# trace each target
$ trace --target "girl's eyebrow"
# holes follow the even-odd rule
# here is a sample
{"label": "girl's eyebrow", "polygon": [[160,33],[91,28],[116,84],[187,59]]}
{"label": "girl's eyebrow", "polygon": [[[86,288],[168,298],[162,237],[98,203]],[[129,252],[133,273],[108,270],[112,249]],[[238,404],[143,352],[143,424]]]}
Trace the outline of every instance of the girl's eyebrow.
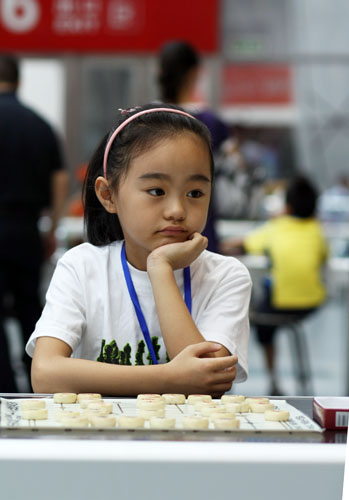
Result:
{"label": "girl's eyebrow", "polygon": [[[154,172],[149,172],[151,173],[147,173],[140,176],[139,179],[144,180],[150,179],[171,180],[171,176],[167,174]],[[191,181],[199,181],[203,182],[210,183],[211,181],[208,177],[202,174],[195,174],[188,176],[188,180]]]}

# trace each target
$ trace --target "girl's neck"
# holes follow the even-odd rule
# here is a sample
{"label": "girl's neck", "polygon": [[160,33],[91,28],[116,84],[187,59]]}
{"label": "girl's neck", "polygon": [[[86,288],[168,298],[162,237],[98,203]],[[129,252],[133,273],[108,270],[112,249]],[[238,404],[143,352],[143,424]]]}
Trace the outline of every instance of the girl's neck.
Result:
{"label": "girl's neck", "polygon": [[139,254],[137,254],[130,249],[125,242],[125,246],[126,256],[127,261],[131,266],[140,271],[146,272],[147,270],[147,258],[149,254],[149,253],[143,255]]}

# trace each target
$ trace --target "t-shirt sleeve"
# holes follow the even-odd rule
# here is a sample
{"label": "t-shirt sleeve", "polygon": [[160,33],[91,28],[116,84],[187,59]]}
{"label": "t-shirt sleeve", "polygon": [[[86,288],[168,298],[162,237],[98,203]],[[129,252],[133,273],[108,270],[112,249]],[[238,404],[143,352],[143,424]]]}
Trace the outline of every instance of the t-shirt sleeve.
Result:
{"label": "t-shirt sleeve", "polygon": [[239,262],[232,258],[231,262],[236,262],[222,274],[222,278],[217,283],[202,314],[200,314],[196,323],[199,330],[206,340],[220,343],[229,350],[231,354],[236,354],[238,358],[237,373],[235,381],[242,382],[247,379],[248,367],[249,315],[248,317],[252,282],[247,269]]}
{"label": "t-shirt sleeve", "polygon": [[259,228],[253,231],[244,238],[243,242],[244,248],[247,253],[254,254],[263,254],[267,249],[270,236],[272,229],[271,223],[267,223]]}
{"label": "t-shirt sleeve", "polygon": [[26,351],[29,356],[33,356],[36,339],[43,336],[56,338],[61,340],[68,344],[74,351],[80,343],[83,333],[86,328],[85,300],[83,287],[72,258],[67,253],[58,262],[46,295],[46,303],[41,316],[36,325],[35,329],[26,346]]}

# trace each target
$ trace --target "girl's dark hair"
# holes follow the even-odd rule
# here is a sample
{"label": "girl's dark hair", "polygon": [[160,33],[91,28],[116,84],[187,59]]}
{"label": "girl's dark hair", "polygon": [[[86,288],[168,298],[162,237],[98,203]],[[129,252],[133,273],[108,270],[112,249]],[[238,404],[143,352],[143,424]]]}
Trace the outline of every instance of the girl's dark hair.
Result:
{"label": "girl's dark hair", "polygon": [[[184,132],[190,132],[199,136],[208,149],[210,158],[211,177],[213,181],[214,167],[210,141],[210,134],[206,126],[199,120],[180,114],[162,111],[142,115],[126,125],[115,138],[110,149],[107,162],[107,175],[110,187],[116,190],[122,177],[126,174],[131,161],[141,154],[149,149],[161,140],[173,137]],[[103,175],[103,161],[105,148],[109,138],[114,130],[124,121],[133,115],[143,110],[155,108],[182,109],[176,106],[159,104],[151,104],[131,110],[119,111],[118,119],[113,130],[103,138],[92,157],[89,163],[83,187],[84,217],[88,242],[99,246],[123,239],[123,233],[117,215],[108,213],[98,199],[95,190],[95,182],[98,177]]]}
{"label": "girl's dark hair", "polygon": [[199,56],[194,47],[185,41],[172,41],[164,45],[160,52],[159,59],[159,71],[158,80],[160,91],[162,101],[167,102],[178,103],[178,95],[181,89],[189,71],[194,68],[198,67],[199,63]]}
{"label": "girl's dark hair", "polygon": [[313,217],[315,213],[318,194],[316,189],[310,181],[305,176],[299,175],[290,181],[289,185],[286,191],[286,202],[290,209],[293,216],[301,218],[308,218]]}

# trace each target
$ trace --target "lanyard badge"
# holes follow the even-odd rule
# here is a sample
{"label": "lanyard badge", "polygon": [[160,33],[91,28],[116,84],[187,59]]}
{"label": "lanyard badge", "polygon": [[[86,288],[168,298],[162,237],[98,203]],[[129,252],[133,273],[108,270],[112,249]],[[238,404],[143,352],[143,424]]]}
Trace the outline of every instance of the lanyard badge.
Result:
{"label": "lanyard badge", "polygon": [[[133,304],[137,318],[150,354],[153,364],[158,364],[158,361],[151,340],[147,324],[141,308],[128,266],[126,256],[125,243],[124,241],[121,252],[121,260],[124,274],[129,294]],[[191,284],[190,267],[183,268],[185,302],[190,314],[191,312]]]}

